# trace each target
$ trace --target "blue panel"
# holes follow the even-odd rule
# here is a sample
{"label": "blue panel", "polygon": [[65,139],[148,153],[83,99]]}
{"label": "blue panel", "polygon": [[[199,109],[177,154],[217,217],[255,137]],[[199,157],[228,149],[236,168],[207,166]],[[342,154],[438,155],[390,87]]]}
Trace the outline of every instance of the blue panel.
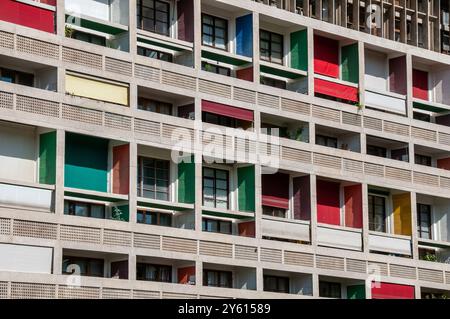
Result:
{"label": "blue panel", "polygon": [[252,26],[253,28],[252,17],[252,13],[247,15],[243,16],[236,19],[236,54],[248,57],[253,57],[253,33]]}

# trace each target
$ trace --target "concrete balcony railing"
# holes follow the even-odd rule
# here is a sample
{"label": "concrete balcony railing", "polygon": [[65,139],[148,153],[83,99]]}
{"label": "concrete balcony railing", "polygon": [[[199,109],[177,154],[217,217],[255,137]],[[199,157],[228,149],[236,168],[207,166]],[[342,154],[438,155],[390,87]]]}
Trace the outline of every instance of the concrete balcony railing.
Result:
{"label": "concrete balcony railing", "polygon": [[369,232],[369,249],[375,251],[411,256],[412,252],[412,244],[411,237],[375,232]]}

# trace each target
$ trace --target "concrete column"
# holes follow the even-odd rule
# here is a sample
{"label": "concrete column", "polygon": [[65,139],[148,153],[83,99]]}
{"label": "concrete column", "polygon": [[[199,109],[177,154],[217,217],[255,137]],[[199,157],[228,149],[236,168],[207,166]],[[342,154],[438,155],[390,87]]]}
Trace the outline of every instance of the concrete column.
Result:
{"label": "concrete column", "polygon": [[202,37],[202,33],[201,10],[201,0],[191,0],[194,1],[194,43],[193,47],[194,61],[194,68],[197,70],[201,70],[201,55]]}
{"label": "concrete column", "polygon": [[65,35],[65,0],[58,0],[56,6],[56,35],[64,37]]}
{"label": "concrete column", "polygon": [[129,190],[129,219],[130,223],[137,223],[137,191],[136,187],[137,183],[137,177],[138,161],[137,163],[138,155],[138,148],[137,143],[130,143],[130,155],[129,153],[130,159],[129,184],[130,185]]}
{"label": "concrete column", "polygon": [[310,185],[311,213],[311,242],[312,246],[317,246],[317,191],[316,187],[317,183],[317,177],[315,174],[311,174],[310,177]]}
{"label": "concrete column", "polygon": [[195,214],[195,229],[198,233],[202,231],[202,164],[203,158],[201,150],[201,132],[202,128],[201,115],[201,99],[196,97],[195,102],[195,118],[194,145],[193,149],[194,153],[195,173],[195,204],[194,208]]}
{"label": "concrete column", "polygon": [[313,95],[314,97],[314,37],[313,28],[308,26],[307,31],[307,44],[308,50],[307,54],[308,64],[308,95],[312,97]]}
{"label": "concrete column", "polygon": [[420,286],[416,284],[414,287],[415,287],[415,299],[421,299],[421,290]]}
{"label": "concrete column", "polygon": [[415,163],[415,147],[413,142],[409,142],[408,145],[408,150],[409,162],[411,166]]}
{"label": "concrete column", "polygon": [[130,253],[128,256],[128,280],[136,280],[136,271],[137,257],[135,253],[134,252],[130,252]]}
{"label": "concrete column", "polygon": [[259,28],[260,30],[259,21],[259,13],[255,12],[252,12],[253,34],[253,78],[255,83],[260,83],[260,62],[259,64],[260,59]]}
{"label": "concrete column", "polygon": [[417,231],[417,207],[416,203],[417,193],[415,192],[411,192],[410,194],[411,206],[411,214],[412,222],[411,220],[412,230],[412,257],[417,260],[419,258],[418,249],[418,235],[416,229]]}
{"label": "concrete column", "polygon": [[62,273],[62,265],[63,251],[62,246],[60,243],[56,243],[53,249],[53,274],[56,275],[61,275]]}
{"label": "concrete column", "polygon": [[360,140],[361,154],[367,154],[367,134],[363,132],[363,133],[360,134]]}
{"label": "concrete column", "polygon": [[311,122],[309,122],[309,143],[313,145],[317,142],[316,141],[315,134],[316,136],[315,129],[315,123]]}
{"label": "concrete column", "polygon": [[55,214],[60,215],[64,215],[64,174],[65,152],[65,134],[64,130],[58,129],[56,132],[56,167],[55,190],[55,198],[54,196],[55,204]]}
{"label": "concrete column", "polygon": [[313,273],[312,276],[312,284],[313,296],[314,298],[318,298],[319,296],[319,277],[318,273]]}
{"label": "concrete column", "polygon": [[136,1],[133,1],[129,0],[129,51],[132,55],[137,53],[137,14],[136,16],[137,10],[137,6]]}
{"label": "concrete column", "polygon": [[257,267],[256,270],[256,290],[259,291],[264,291],[264,283],[263,268],[261,267]]}
{"label": "concrete column", "polygon": [[362,185],[362,206],[363,210],[362,221],[363,222],[362,235],[363,250],[367,255],[369,252],[369,217],[368,196],[368,184],[364,183]]}
{"label": "concrete column", "polygon": [[371,282],[372,281],[371,277],[370,277],[365,280],[365,295],[366,299],[372,299]]}
{"label": "concrete column", "polygon": [[365,105],[365,69],[364,48],[364,42],[360,41],[358,41],[358,56],[359,76],[359,97],[360,105],[363,106]]}
{"label": "concrete column", "polygon": [[261,175],[262,169],[261,165],[257,164],[255,166],[255,238],[262,238],[262,231],[261,227],[262,219],[262,187],[261,180],[262,182]]}
{"label": "concrete column", "polygon": [[411,54],[406,54],[406,76],[407,92],[406,101],[407,111],[407,115],[411,120],[413,117],[413,105],[412,101],[413,95],[413,91],[412,89],[413,83],[412,71],[413,67],[412,62],[412,58]]}
{"label": "concrete column", "polygon": [[138,107],[138,88],[136,84],[134,83],[130,83],[129,94],[129,105],[130,109],[137,109]]}
{"label": "concrete column", "polygon": [[201,287],[203,284],[203,262],[199,260],[196,260],[195,263],[195,283],[197,287]]}

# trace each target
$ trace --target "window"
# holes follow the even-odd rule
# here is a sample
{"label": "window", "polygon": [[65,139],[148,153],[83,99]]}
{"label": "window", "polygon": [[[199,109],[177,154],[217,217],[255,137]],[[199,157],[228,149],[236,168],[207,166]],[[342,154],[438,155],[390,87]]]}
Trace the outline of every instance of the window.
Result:
{"label": "window", "polygon": [[233,128],[241,128],[245,130],[251,128],[252,126],[252,122],[233,118],[212,113],[206,112],[202,112],[202,120],[203,122],[222,126]]}
{"label": "window", "polygon": [[137,20],[138,28],[148,31],[154,32],[165,35],[170,36],[170,15],[169,11],[170,7],[169,3],[163,1],[153,0],[137,0]]}
{"label": "window", "polygon": [[319,297],[336,298],[341,298],[341,285],[340,283],[330,282],[320,281],[319,284]]}
{"label": "window", "polygon": [[[78,257],[64,256],[63,259],[62,272],[65,274],[71,274],[79,270],[77,269],[79,266],[80,275],[85,276],[100,277],[104,277],[104,261],[105,260],[101,259]],[[74,265],[78,266],[76,269]]]}
{"label": "window", "polygon": [[76,30],[74,30],[70,36],[71,38],[90,43],[102,46],[106,46],[106,38],[101,36],[96,35],[83,32]]}
{"label": "window", "polygon": [[367,154],[369,155],[381,157],[387,158],[387,150],[386,148],[372,145],[367,145]]}
{"label": "window", "polygon": [[138,157],[138,196],[152,199],[165,200],[169,200],[169,169],[170,165],[169,161],[142,157]]}
{"label": "window", "polygon": [[421,238],[428,239],[432,239],[431,228],[431,207],[430,205],[420,204],[418,202],[417,207],[417,216],[418,220],[417,222],[418,236]]}
{"label": "window", "polygon": [[408,162],[409,160],[409,152],[408,147],[404,148],[392,150],[391,151],[391,159]]}
{"label": "window", "polygon": [[205,269],[204,271],[203,269],[203,285],[206,286],[219,287],[228,288],[232,288],[232,272],[228,271],[223,271],[209,270]]}
{"label": "window", "polygon": [[229,198],[228,200],[229,192],[229,180],[228,171],[218,169],[203,167],[203,205],[207,207],[211,207],[227,209],[229,208]]}
{"label": "window", "polygon": [[431,122],[431,116],[428,114],[426,114],[418,112],[413,112],[413,118],[417,120],[428,122]]}
{"label": "window", "polygon": [[415,154],[415,164],[427,166],[432,166],[432,158],[429,156],[422,155],[418,154]]}
{"label": "window", "polygon": [[274,63],[281,64],[283,63],[283,37],[282,35],[263,30],[260,30],[260,55],[262,60],[267,61]]}
{"label": "window", "polygon": [[64,214],[69,215],[88,217],[104,219],[105,217],[105,205],[98,204],[86,203],[74,201],[69,201],[65,200],[64,203]]}
{"label": "window", "polygon": [[205,62],[202,62],[202,70],[213,73],[229,76],[231,75],[231,71],[229,68],[223,67],[209,63]]}
{"label": "window", "polygon": [[286,218],[286,210],[281,208],[267,206],[263,206],[263,215],[267,215],[269,216]]}
{"label": "window", "polygon": [[34,85],[34,75],[29,73],[26,73],[9,69],[4,68],[0,68],[0,81],[12,83],[22,85],[33,87]]}
{"label": "window", "polygon": [[173,62],[173,55],[168,53],[166,53],[159,51],[147,48],[142,47],[138,47],[137,51],[138,55],[145,56],[151,58],[168,62]]}
{"label": "window", "polygon": [[261,77],[260,79],[260,83],[264,85],[265,85],[281,89],[286,89],[286,81],[279,80],[267,77]]}
{"label": "window", "polygon": [[228,36],[228,22],[227,20],[205,14],[202,14],[202,41],[203,45],[209,46],[224,50],[227,50]]}
{"label": "window", "polygon": [[373,231],[386,232],[386,226],[385,222],[386,216],[386,200],[384,197],[373,195],[368,195],[369,217],[369,229]]}
{"label": "window", "polygon": [[316,135],[316,144],[319,145],[335,148],[337,148],[337,138],[321,135]]}
{"label": "window", "polygon": [[171,266],[152,264],[141,263],[137,263],[136,270],[136,279],[141,280],[161,282],[172,282],[172,268]]}
{"label": "window", "polygon": [[232,226],[230,221],[217,220],[204,218],[202,220],[202,230],[208,232],[220,233],[227,234],[231,234],[232,232]]}
{"label": "window", "polygon": [[275,292],[285,293],[289,293],[289,278],[287,277],[274,276],[264,275],[264,291]]}
{"label": "window", "polygon": [[156,100],[139,97],[138,100],[138,109],[153,112],[159,113],[161,114],[172,115],[172,104],[158,101]]}
{"label": "window", "polygon": [[137,215],[137,223],[152,225],[156,225],[170,227],[172,226],[172,215],[170,214],[165,213],[148,211],[142,210],[138,210]]}

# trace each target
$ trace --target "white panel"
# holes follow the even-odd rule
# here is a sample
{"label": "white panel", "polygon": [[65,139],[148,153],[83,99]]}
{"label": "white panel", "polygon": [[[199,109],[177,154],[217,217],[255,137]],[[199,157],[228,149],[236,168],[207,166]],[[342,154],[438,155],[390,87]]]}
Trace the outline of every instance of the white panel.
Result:
{"label": "white panel", "polygon": [[388,89],[388,83],[387,79],[388,77],[387,62],[387,58],[384,54],[368,50],[365,50],[365,84],[366,88],[377,88],[383,91]]}
{"label": "white panel", "polygon": [[28,272],[29,273],[40,273],[51,274],[52,266],[52,257],[53,249],[48,247],[43,247],[27,246],[7,244],[0,244],[0,271]]}
{"label": "white panel", "polygon": [[65,0],[65,4],[66,12],[70,14],[79,14],[93,17],[99,19],[109,21],[110,12],[109,7],[109,0]]}
{"label": "white panel", "polygon": [[265,236],[295,240],[310,241],[309,230],[309,225],[307,224],[293,223],[288,221],[281,221],[265,219],[262,219],[262,232],[263,236]]}
{"label": "white panel", "polygon": [[349,230],[329,228],[322,226],[318,226],[317,235],[318,244],[322,246],[334,247],[352,250],[362,251],[362,236],[360,232],[348,231]]}
{"label": "white panel", "polygon": [[383,94],[370,91],[366,90],[365,93],[365,104],[371,107],[383,110],[402,114],[406,114],[406,104],[404,99],[398,98],[388,95],[390,93]]}
{"label": "white panel", "polygon": [[51,190],[20,186],[14,185],[4,184],[0,184],[0,203],[5,205],[20,206],[41,209],[50,211],[52,202],[52,192]]}
{"label": "white panel", "polygon": [[411,240],[407,239],[398,238],[383,236],[381,235],[369,234],[369,249],[371,250],[390,253],[394,253],[406,255],[411,255]]}
{"label": "white panel", "polygon": [[35,182],[36,153],[36,148],[34,128],[23,126],[7,126],[3,124],[0,130],[0,177],[6,179],[29,182]]}

